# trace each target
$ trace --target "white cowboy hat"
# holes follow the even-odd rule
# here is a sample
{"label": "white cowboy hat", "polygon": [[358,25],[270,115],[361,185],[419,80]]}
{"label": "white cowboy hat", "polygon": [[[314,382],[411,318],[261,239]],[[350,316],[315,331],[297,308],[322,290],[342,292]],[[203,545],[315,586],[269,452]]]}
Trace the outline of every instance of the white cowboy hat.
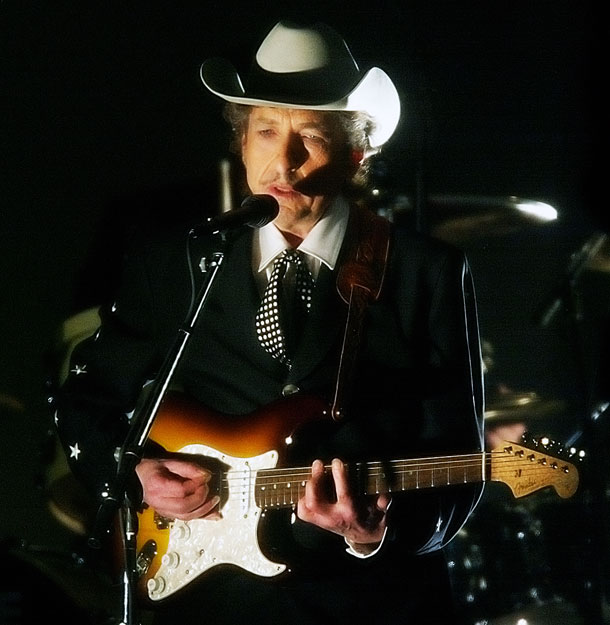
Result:
{"label": "white cowboy hat", "polygon": [[247,105],[334,111],[362,111],[372,118],[375,126],[369,136],[370,147],[377,149],[387,141],[396,129],[400,116],[400,101],[396,88],[387,74],[377,67],[361,72],[346,44],[339,34],[324,24],[302,27],[286,22],[279,22],[272,29],[259,47],[245,87],[237,71],[228,60],[217,58],[209,59],[202,64],[200,71],[202,81],[211,92],[227,101]]}

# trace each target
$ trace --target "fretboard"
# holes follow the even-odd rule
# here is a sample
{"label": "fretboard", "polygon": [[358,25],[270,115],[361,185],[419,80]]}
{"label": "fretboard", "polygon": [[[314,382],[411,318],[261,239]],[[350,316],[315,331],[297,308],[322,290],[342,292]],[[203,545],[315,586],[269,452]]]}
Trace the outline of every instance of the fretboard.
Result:
{"label": "fretboard", "polygon": [[[365,462],[348,465],[348,472],[351,480],[361,495],[399,492],[481,482],[486,480],[485,453],[474,454],[400,460],[384,462]],[[256,477],[255,488],[255,499],[258,506],[263,509],[287,507],[294,506],[304,493],[305,485],[311,474],[310,466],[298,468],[278,468],[259,470]],[[330,473],[330,465],[326,465],[325,471]]]}

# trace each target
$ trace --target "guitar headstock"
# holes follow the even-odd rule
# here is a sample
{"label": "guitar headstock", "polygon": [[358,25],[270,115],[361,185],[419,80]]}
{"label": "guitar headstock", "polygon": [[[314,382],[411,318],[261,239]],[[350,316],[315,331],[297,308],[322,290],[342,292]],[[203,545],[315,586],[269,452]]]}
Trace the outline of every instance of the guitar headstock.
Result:
{"label": "guitar headstock", "polygon": [[551,485],[560,497],[569,498],[576,492],[579,481],[578,470],[572,462],[557,456],[567,456],[572,460],[581,460],[585,455],[574,448],[565,451],[560,445],[546,437],[542,437],[524,445],[506,441],[490,452],[490,480],[503,482],[509,486],[515,497],[522,497]]}

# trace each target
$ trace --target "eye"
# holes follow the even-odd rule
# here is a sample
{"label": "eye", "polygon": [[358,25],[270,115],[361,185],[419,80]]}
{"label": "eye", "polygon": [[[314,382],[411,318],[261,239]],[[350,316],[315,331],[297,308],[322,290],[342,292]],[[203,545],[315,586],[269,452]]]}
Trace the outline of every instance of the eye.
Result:
{"label": "eye", "polygon": [[258,130],[258,135],[264,138],[268,138],[273,136],[275,133],[274,129],[270,128],[266,128]]}
{"label": "eye", "polygon": [[325,147],[329,143],[325,137],[315,134],[307,133],[302,135],[303,140],[314,145],[321,147]]}

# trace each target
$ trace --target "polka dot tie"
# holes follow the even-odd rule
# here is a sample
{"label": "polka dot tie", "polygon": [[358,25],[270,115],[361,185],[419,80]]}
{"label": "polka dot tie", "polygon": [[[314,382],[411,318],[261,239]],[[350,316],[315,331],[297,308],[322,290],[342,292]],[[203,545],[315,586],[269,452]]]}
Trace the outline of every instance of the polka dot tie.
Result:
{"label": "polka dot tie", "polygon": [[311,306],[312,294],[314,284],[312,276],[302,258],[302,254],[293,250],[285,250],[276,260],[258,312],[256,316],[256,331],[261,345],[275,358],[290,367],[291,363],[290,356],[293,351],[303,321]]}

